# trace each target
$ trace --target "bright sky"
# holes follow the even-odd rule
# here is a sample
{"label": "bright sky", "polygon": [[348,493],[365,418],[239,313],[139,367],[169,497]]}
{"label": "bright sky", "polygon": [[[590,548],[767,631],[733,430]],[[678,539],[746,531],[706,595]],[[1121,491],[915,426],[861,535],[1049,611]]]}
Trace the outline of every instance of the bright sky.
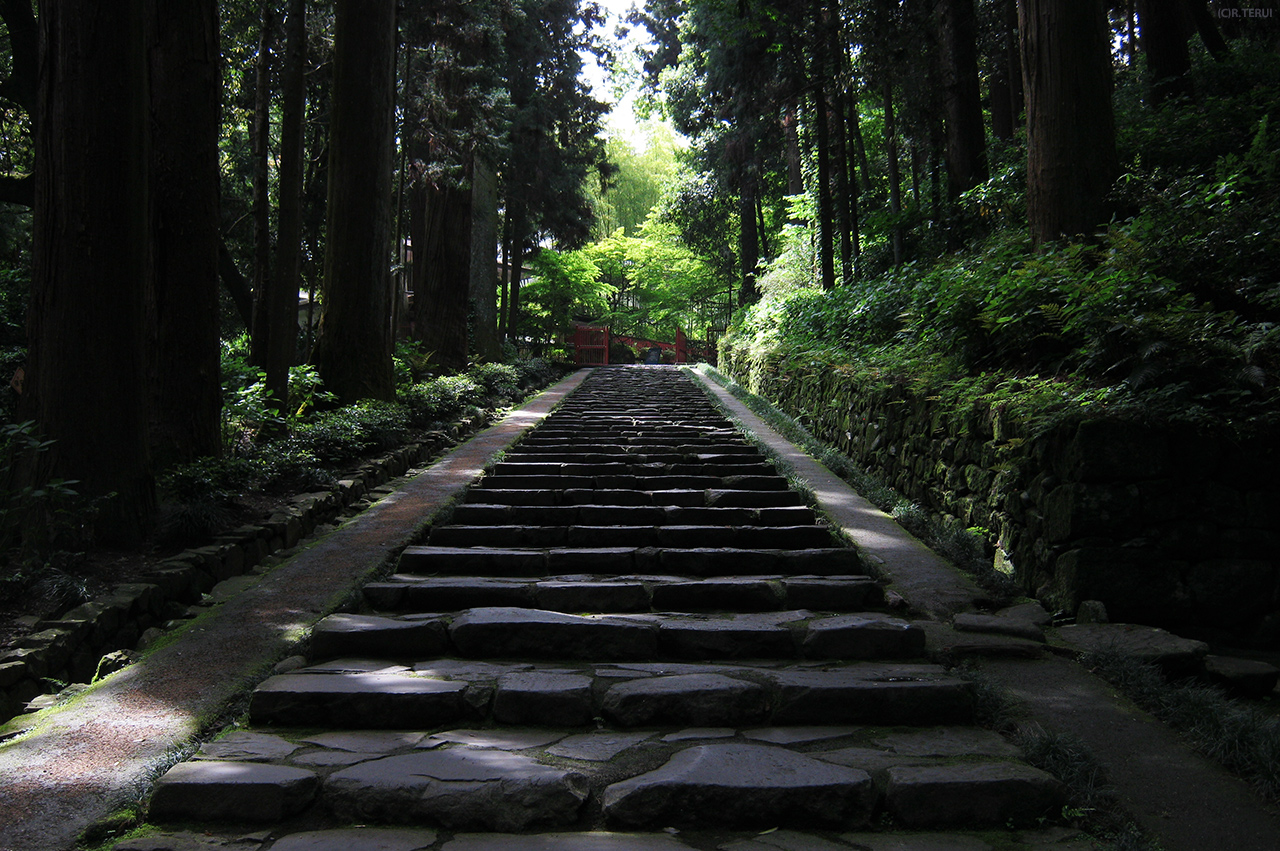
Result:
{"label": "bright sky", "polygon": [[[613,111],[606,119],[606,135],[624,138],[634,149],[641,150],[646,147],[646,136],[640,129],[634,112],[635,92],[630,90],[620,101],[615,98],[605,72],[599,68],[593,60],[586,60],[583,73],[599,100],[615,105]],[[644,0],[597,0],[606,12],[606,22],[602,35],[609,40],[614,39],[614,32],[633,4]],[[633,45],[629,42],[614,45],[620,55],[630,51]],[[633,37],[636,32],[644,34],[644,28],[633,28]]]}

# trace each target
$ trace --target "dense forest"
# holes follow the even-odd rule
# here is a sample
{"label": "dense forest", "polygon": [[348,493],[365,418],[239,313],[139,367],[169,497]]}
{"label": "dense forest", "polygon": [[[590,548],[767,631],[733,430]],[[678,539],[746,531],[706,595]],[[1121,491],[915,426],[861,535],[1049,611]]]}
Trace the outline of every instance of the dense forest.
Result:
{"label": "dense forest", "polygon": [[[794,358],[828,362],[886,380],[1001,381],[1014,376],[1050,397],[1091,404],[1127,399],[1220,416],[1264,416],[1273,409],[1280,356],[1280,130],[1280,27],[1272,4],[1195,0],[646,0],[613,32],[600,5],[576,0],[185,0],[123,0],[108,7],[82,0],[2,0],[0,17],[0,350],[8,376],[0,544],[26,552],[58,530],[134,546],[161,520],[160,502],[185,488],[219,489],[275,476],[315,476],[316,440],[439,419],[472,389],[526,373],[494,371],[523,353],[554,356],[573,321],[602,322],[631,335],[669,335],[678,327],[779,367]],[[616,86],[639,88],[647,138],[605,138],[607,106],[583,79],[589,64],[610,68]]]}

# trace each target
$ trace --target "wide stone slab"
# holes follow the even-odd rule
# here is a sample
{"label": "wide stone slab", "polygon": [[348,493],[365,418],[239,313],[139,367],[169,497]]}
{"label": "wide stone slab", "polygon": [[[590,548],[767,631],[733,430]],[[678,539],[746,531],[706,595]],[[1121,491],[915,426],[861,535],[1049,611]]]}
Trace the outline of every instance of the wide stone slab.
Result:
{"label": "wide stone slab", "polygon": [[375,608],[387,611],[406,609],[445,612],[475,607],[498,606],[526,606],[532,604],[532,580],[495,577],[420,577],[407,574],[395,574],[385,581],[370,583],[363,590],[366,601]]}
{"label": "wide stone slab", "polygon": [[868,773],[824,763],[787,750],[763,745],[737,743],[700,745],[677,752],[664,767],[608,786],[601,797],[606,817],[621,824],[669,826],[720,825],[738,828],[762,825],[857,825],[867,822],[875,794]]}
{"label": "wide stone slab", "polygon": [[773,829],[762,833],[753,838],[736,840],[718,846],[716,851],[850,851],[849,846],[817,836],[790,830]]}
{"label": "wide stone slab", "polygon": [[767,717],[769,709],[768,691],[760,684],[713,673],[690,673],[644,678],[617,683],[609,688],[602,701],[602,710],[606,718],[619,726],[630,727],[658,724],[712,726],[724,725],[735,726],[762,722]]}
{"label": "wide stone slab", "polygon": [[669,835],[594,831],[583,833],[555,833],[524,835],[482,834],[460,834],[442,846],[442,851],[690,851],[691,847]]}
{"label": "wide stone slab", "polygon": [[199,759],[257,761],[269,761],[283,759],[299,749],[299,745],[276,735],[246,731],[235,731],[203,745],[197,755]]}
{"label": "wide stone slab", "polygon": [[547,561],[546,553],[540,550],[505,549],[501,548],[412,546],[405,548],[400,557],[399,570],[404,573],[460,575],[465,574],[476,574],[500,576],[536,576],[545,573]]}
{"label": "wide stone slab", "polygon": [[157,820],[186,819],[205,821],[271,822],[282,820],[305,809],[314,797],[319,781],[313,772],[299,768],[240,761],[199,760],[175,765],[156,783],[150,806],[150,817]]}
{"label": "wide stone slab", "polygon": [[537,606],[541,609],[562,612],[633,612],[648,611],[650,607],[649,593],[640,582],[594,580],[586,577],[577,577],[569,579],[538,582],[534,591]]}
{"label": "wide stone slab", "polygon": [[631,733],[602,731],[566,737],[548,749],[547,753],[557,756],[594,762],[608,761],[618,754],[651,738],[651,733]]}
{"label": "wide stone slab", "polygon": [[1022,763],[997,763],[894,767],[887,770],[885,805],[888,812],[905,826],[916,828],[991,827],[1004,825],[1031,826],[1041,819],[1057,817],[1065,800],[1065,789],[1058,780],[1045,772]]}
{"label": "wide stone slab", "polygon": [[249,706],[253,723],[316,726],[397,728],[404,729],[432,727],[462,720],[475,713],[466,699],[467,683],[447,681],[403,674],[374,672],[346,674],[295,673],[270,677],[255,689]]}
{"label": "wide stone slab", "polygon": [[664,657],[696,660],[742,658],[793,658],[796,652],[791,630],[785,625],[787,621],[804,619],[810,612],[788,612],[784,613],[689,616],[665,616],[661,622],[658,638],[659,649]]}
{"label": "wide stone slab", "polygon": [[448,645],[444,621],[440,616],[430,617],[393,618],[375,615],[338,613],[327,616],[316,624],[311,633],[310,655],[313,660],[347,656],[370,656],[384,658],[428,658],[443,653]]}
{"label": "wide stone slab", "polygon": [[357,851],[424,851],[433,846],[437,839],[436,831],[427,829],[377,828],[356,827],[352,828],[303,832],[288,835],[278,840],[271,846],[274,851]]}
{"label": "wide stone slab", "polygon": [[1201,672],[1209,647],[1202,641],[1182,638],[1160,628],[1139,625],[1106,623],[1102,624],[1078,624],[1061,627],[1057,631],[1058,640],[1081,652],[1102,653],[1113,652],[1159,666],[1170,676],[1186,676]]}
{"label": "wide stone slab", "polygon": [[653,607],[657,610],[680,612],[727,610],[745,612],[778,610],[781,606],[781,600],[772,583],[762,578],[736,577],[713,577],[692,581],[676,581],[655,585],[653,592]]}
{"label": "wide stone slab", "polygon": [[321,799],[339,818],[406,823],[427,820],[455,829],[515,831],[542,825],[567,825],[574,822],[587,793],[586,781],[582,774],[541,764],[528,757],[500,750],[459,747],[442,750],[426,750],[364,763],[330,774],[321,789]]}
{"label": "wide stone slab", "polygon": [[554,673],[536,671],[506,675],[499,680],[493,703],[494,718],[499,723],[522,725],[577,726],[589,723],[594,716],[592,693],[592,679],[586,675]]}
{"label": "wide stone slab", "polygon": [[471,657],[495,657],[578,659],[638,659],[653,658],[657,649],[657,626],[651,623],[602,615],[584,616],[530,609],[497,607],[468,610],[455,618],[449,629],[451,639],[460,654]]}
{"label": "wide stone slab", "polygon": [[972,684],[946,674],[940,667],[928,665],[867,666],[840,666],[829,670],[791,669],[768,673],[778,689],[773,721],[786,724],[890,724],[921,725],[969,723],[972,719]]}
{"label": "wide stone slab", "polygon": [[788,606],[794,608],[804,608],[820,611],[855,611],[883,606],[885,602],[883,587],[873,579],[864,575],[848,575],[844,576],[800,576],[783,578],[782,583]]}
{"label": "wide stone slab", "polygon": [[919,626],[902,619],[876,613],[835,616],[813,620],[809,625],[802,644],[804,654],[810,658],[870,660],[875,659],[900,659],[922,657],[925,651],[926,633]]}
{"label": "wide stone slab", "polygon": [[[888,834],[880,833],[850,833],[841,835],[841,839],[848,842],[861,851],[992,851],[992,846],[978,837],[955,834],[923,833]],[[1064,849],[1064,851],[1074,851],[1074,849]]]}

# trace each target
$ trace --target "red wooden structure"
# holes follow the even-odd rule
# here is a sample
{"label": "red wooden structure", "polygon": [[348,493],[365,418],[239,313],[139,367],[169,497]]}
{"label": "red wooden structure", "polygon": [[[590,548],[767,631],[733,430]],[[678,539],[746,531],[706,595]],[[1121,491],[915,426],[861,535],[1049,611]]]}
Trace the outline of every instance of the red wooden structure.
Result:
{"label": "red wooden structure", "polygon": [[610,330],[608,326],[575,325],[573,337],[574,345],[574,360],[576,365],[586,366],[609,365]]}

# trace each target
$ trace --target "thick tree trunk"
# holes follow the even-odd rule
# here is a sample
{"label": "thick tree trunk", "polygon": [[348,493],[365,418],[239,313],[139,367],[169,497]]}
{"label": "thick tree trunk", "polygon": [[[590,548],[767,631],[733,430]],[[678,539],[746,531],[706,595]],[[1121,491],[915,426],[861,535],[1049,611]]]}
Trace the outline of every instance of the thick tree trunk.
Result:
{"label": "thick tree trunk", "polygon": [[[992,71],[989,80],[989,105],[993,137],[1006,142],[1014,139],[1016,118],[1014,111],[1014,97],[1012,85],[1015,75],[1020,77],[1021,69],[1017,57],[1016,36],[1016,10],[1013,0],[1000,0],[1000,6],[997,11],[997,31],[996,46],[990,58]],[[1008,13],[1012,13],[1011,20]]]}
{"label": "thick tree trunk", "polygon": [[219,149],[221,85],[217,0],[187,0],[181,3],[149,0],[148,25],[151,129],[151,151],[149,316],[152,339],[149,349],[152,396],[150,445],[157,469],[219,453],[221,401],[218,294],[220,165]]}
{"label": "thick tree trunk", "polygon": [[254,263],[253,267],[254,311],[253,325],[250,331],[250,362],[258,366],[266,366],[270,332],[269,290],[271,286],[270,195],[269,188],[271,77],[272,56],[270,48],[275,23],[273,9],[263,2],[260,37],[255,67],[255,104],[251,138],[253,149],[253,181]]}
{"label": "thick tree trunk", "polygon": [[1019,19],[1027,100],[1028,174],[1028,216],[1033,240],[1037,243],[1088,233],[1105,220],[1104,199],[1119,171],[1115,146],[1110,57],[1105,15],[1098,0],[1019,0]]}
{"label": "thick tree trunk", "polygon": [[488,361],[499,361],[501,356],[497,324],[497,277],[496,254],[498,241],[497,226],[497,179],[494,170],[477,158],[473,163],[472,192],[471,258],[470,271],[469,295],[474,317],[474,340],[478,356]]}
{"label": "thick tree trunk", "polygon": [[420,248],[415,243],[415,266],[421,265],[421,274],[415,284],[415,332],[427,350],[433,352],[435,362],[450,370],[462,370],[467,366],[467,314],[469,287],[471,276],[471,232],[472,212],[470,187],[427,185],[423,194],[424,205],[422,233],[424,240]]}
{"label": "thick tree trunk", "polygon": [[268,338],[266,352],[266,384],[276,409],[283,413],[288,399],[289,368],[293,365],[296,353],[298,326],[298,293],[300,284],[302,225],[302,199],[304,168],[304,123],[306,107],[306,0],[289,0],[288,15],[285,27],[285,58],[282,75],[281,144],[278,184],[278,233],[275,272],[268,298]]}
{"label": "thick tree trunk", "polygon": [[1137,11],[1142,34],[1142,46],[1147,58],[1148,88],[1151,105],[1158,106],[1172,99],[1192,96],[1193,90],[1189,74],[1191,65],[1188,41],[1194,26],[1186,0],[1137,0]]}
{"label": "thick tree trunk", "polygon": [[985,139],[978,73],[974,0],[944,0],[940,4],[940,18],[943,88],[945,95],[948,197],[952,199],[986,180],[988,175],[985,151]]}
{"label": "thick tree trunk", "polygon": [[393,399],[390,262],[395,53],[397,34],[394,4],[338,0],[336,7],[333,97],[327,214],[327,234],[322,316],[314,359],[326,386],[344,404],[366,398]]}
{"label": "thick tree trunk", "polygon": [[146,0],[121,0],[107,5],[91,0],[52,0],[42,4],[40,18],[41,55],[36,134],[33,291],[29,323],[29,357],[24,406],[52,447],[41,457],[38,475],[77,480],[76,490],[87,496],[116,495],[105,503],[96,527],[103,541],[130,544],[142,539],[154,509],[155,495],[147,443],[147,396],[144,307],[148,266],[148,97],[145,40]]}
{"label": "thick tree trunk", "polygon": [[507,319],[506,324],[508,339],[517,344],[520,336],[520,289],[523,266],[528,238],[528,217],[523,206],[518,205],[511,214],[512,218],[509,239],[507,302]]}
{"label": "thick tree trunk", "polygon": [[[846,283],[857,279],[860,254],[858,176],[850,143],[846,138],[845,148],[846,190],[845,204],[851,253],[851,270]],[[840,119],[846,137],[853,135],[851,132],[850,115],[855,127],[857,113],[855,100],[851,91],[847,90],[841,94],[840,102],[841,106]]]}
{"label": "thick tree trunk", "polygon": [[850,123],[852,137],[857,158],[858,172],[860,176],[859,186],[862,193],[869,193],[872,188],[870,167],[864,138],[861,130],[860,117],[857,97],[851,93],[848,104],[849,104],[848,116]]}

